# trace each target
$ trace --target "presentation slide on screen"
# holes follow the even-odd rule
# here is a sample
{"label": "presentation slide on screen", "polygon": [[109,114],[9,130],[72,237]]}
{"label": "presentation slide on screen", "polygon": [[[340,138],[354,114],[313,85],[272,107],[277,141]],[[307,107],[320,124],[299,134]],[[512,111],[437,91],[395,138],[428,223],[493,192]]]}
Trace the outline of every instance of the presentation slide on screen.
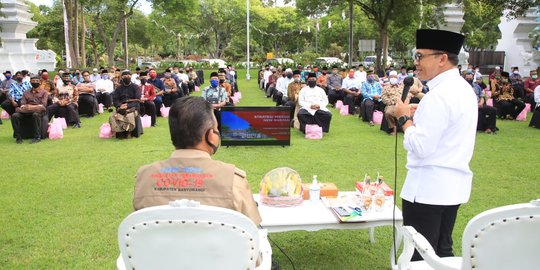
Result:
{"label": "presentation slide on screen", "polygon": [[274,141],[289,140],[290,132],[290,116],[288,111],[262,111],[222,111],[221,116],[221,135],[222,141],[258,140],[265,141]]}

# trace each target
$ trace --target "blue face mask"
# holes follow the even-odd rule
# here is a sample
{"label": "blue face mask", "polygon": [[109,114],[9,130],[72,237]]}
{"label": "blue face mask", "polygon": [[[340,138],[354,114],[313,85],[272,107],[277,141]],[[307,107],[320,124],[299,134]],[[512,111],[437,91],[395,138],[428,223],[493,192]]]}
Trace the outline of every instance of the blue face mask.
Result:
{"label": "blue face mask", "polygon": [[374,78],[372,77],[368,77],[367,80],[369,83],[373,83],[374,82]]}
{"label": "blue face mask", "polygon": [[214,88],[218,87],[219,83],[219,81],[217,80],[211,80],[210,83],[213,88]]}
{"label": "blue face mask", "polygon": [[12,76],[11,75],[7,75],[5,76],[7,80],[10,80]]}
{"label": "blue face mask", "polygon": [[106,80],[110,77],[107,75],[102,75],[102,79],[105,80]]}

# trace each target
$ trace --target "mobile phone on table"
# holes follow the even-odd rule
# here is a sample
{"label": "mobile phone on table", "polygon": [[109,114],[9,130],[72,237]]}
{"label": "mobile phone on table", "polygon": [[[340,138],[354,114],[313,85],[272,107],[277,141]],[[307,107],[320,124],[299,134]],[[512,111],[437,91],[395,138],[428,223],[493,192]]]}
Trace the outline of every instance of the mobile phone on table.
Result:
{"label": "mobile phone on table", "polygon": [[333,208],[338,215],[343,217],[347,217],[351,215],[350,214],[344,207],[335,207]]}

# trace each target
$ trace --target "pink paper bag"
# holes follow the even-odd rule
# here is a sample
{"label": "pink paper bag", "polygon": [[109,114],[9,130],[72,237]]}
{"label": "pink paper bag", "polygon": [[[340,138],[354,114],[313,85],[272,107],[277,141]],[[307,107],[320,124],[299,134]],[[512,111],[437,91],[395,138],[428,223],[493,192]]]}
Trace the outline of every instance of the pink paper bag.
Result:
{"label": "pink paper bag", "polygon": [[161,116],[166,118],[167,116],[168,118],[170,107],[164,107],[164,106],[160,108]]}
{"label": "pink paper bag", "polygon": [[113,134],[112,133],[111,127],[109,123],[105,123],[100,127],[100,131],[99,136],[101,138],[112,138]]}
{"label": "pink paper bag", "polygon": [[55,118],[53,119],[53,123],[58,123],[56,122],[60,123],[62,128],[65,129],[67,128],[67,124],[65,120],[66,119],[61,117],[59,118]]}
{"label": "pink paper bag", "polygon": [[98,113],[100,113],[100,114],[104,112],[104,105],[100,103],[98,105]]}
{"label": "pink paper bag", "polygon": [[60,122],[54,122],[49,126],[48,130],[49,134],[49,139],[59,139],[63,138],[63,131],[62,126]]}
{"label": "pink paper bag", "polygon": [[237,92],[234,94],[238,96],[238,99],[241,99],[242,97],[242,93],[241,92]]}
{"label": "pink paper bag", "polygon": [[2,108],[1,113],[0,119],[5,120],[6,120],[10,118],[9,114],[4,110]]}
{"label": "pink paper bag", "polygon": [[343,102],[340,100],[339,99],[336,103],[335,108],[337,109],[341,109],[343,105]]}
{"label": "pink paper bag", "polygon": [[491,97],[491,91],[487,90],[485,92],[487,97]]}
{"label": "pink paper bag", "polygon": [[530,112],[530,104],[526,103],[526,106],[516,118],[517,121],[525,121],[527,117],[528,109]]}
{"label": "pink paper bag", "polygon": [[486,101],[486,105],[491,106],[493,106],[493,99],[489,99]]}
{"label": "pink paper bag", "polygon": [[321,127],[317,125],[311,125],[309,124],[305,126],[305,138],[308,139],[322,139],[323,136],[322,127]]}
{"label": "pink paper bag", "polygon": [[348,115],[349,113],[349,106],[347,105],[343,105],[340,110],[340,114],[343,115]]}
{"label": "pink paper bag", "polygon": [[238,97],[236,96],[231,96],[231,99],[234,105],[235,104],[236,105],[239,101]]}
{"label": "pink paper bag", "polygon": [[195,91],[197,92],[201,91],[200,90],[199,86],[195,86]]}
{"label": "pink paper bag", "polygon": [[380,125],[382,122],[383,116],[383,112],[376,110],[373,113],[373,122],[376,124]]}
{"label": "pink paper bag", "polygon": [[141,120],[143,128],[147,128],[151,127],[151,116],[147,115],[145,115],[141,117]]}

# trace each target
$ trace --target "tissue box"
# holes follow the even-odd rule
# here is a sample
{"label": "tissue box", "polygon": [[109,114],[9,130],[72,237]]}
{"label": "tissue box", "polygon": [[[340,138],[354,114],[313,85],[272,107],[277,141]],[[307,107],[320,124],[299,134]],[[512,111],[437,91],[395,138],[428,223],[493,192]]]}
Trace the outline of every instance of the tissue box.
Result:
{"label": "tissue box", "polygon": [[[319,183],[321,188],[320,191],[320,196],[323,197],[332,197],[334,198],[338,196],[338,190],[337,186],[333,183]],[[304,200],[309,200],[309,191],[311,183],[303,183],[302,185],[304,190],[303,197]]]}
{"label": "tissue box", "polygon": [[[394,192],[393,191],[385,182],[383,182],[380,187],[382,188],[385,196],[392,196]],[[370,187],[369,187],[371,195],[374,195],[378,188],[378,187],[376,184],[376,182],[371,182]],[[364,182],[362,182],[358,181],[360,182],[356,182],[356,189],[361,193],[365,192],[364,191]]]}

